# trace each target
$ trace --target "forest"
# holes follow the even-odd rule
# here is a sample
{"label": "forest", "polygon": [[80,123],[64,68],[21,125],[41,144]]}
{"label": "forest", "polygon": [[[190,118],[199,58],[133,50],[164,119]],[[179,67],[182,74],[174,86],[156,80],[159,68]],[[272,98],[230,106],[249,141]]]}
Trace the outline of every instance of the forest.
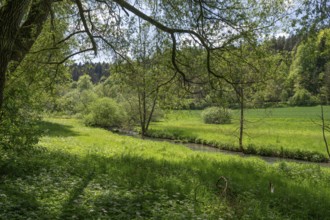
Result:
{"label": "forest", "polygon": [[330,3],[325,0],[229,0],[190,0],[186,1],[176,0],[0,0],[0,219],[330,219],[330,147]]}

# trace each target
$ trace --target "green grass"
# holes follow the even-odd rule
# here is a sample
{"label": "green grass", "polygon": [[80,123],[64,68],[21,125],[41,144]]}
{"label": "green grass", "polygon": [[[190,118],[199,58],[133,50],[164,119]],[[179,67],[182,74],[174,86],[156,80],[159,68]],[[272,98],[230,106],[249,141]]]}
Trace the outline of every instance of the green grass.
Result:
{"label": "green grass", "polygon": [[[245,111],[246,117],[244,143],[245,147],[250,145],[256,148],[271,149],[278,152],[282,149],[289,151],[309,151],[321,153],[326,156],[325,146],[323,140],[321,126],[319,125],[320,121],[320,107],[293,107],[291,108],[261,109],[250,109]],[[150,134],[159,134],[163,133],[166,136],[175,138],[192,140],[196,139],[211,143],[213,142],[238,147],[239,112],[236,109],[233,113],[233,123],[225,125],[213,125],[203,123],[202,119],[200,115],[201,111],[174,111],[168,114],[166,119],[162,122],[152,123]],[[330,106],[324,107],[325,117],[329,124],[330,118]],[[328,139],[330,142],[330,134]]]}
{"label": "green grass", "polygon": [[[192,151],[182,146],[163,142],[155,142],[117,135],[102,129],[85,127],[77,119],[48,119],[42,126],[48,133],[42,139],[36,149],[18,153],[1,150],[0,165],[0,219],[330,219],[330,192],[328,185],[330,178],[330,170],[316,165],[301,165],[285,162],[269,165],[257,158],[244,159],[236,156],[197,152]],[[222,178],[217,188],[216,184],[220,176],[226,177],[228,189],[222,194],[225,183]],[[271,194],[268,186],[270,181],[275,187],[275,192]]]}

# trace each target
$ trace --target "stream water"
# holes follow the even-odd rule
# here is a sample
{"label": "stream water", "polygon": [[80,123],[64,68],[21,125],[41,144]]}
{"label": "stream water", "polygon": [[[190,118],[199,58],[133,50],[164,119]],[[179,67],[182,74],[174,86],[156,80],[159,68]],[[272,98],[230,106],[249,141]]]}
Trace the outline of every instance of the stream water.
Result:
{"label": "stream water", "polygon": [[[168,139],[147,137],[143,138],[146,140],[150,140],[160,142],[166,142],[179,145],[184,146],[192,150],[197,151],[208,152],[224,154],[229,155],[235,155],[246,158],[252,157],[256,157],[261,159],[270,164],[274,164],[276,162],[293,162],[303,164],[316,164],[321,166],[324,167],[330,168],[330,163],[319,163],[307,161],[298,160],[285,158],[273,157],[268,157],[257,155],[253,155],[245,154],[241,152],[230,151],[226,150],[222,150],[218,148],[212,147],[206,145],[193,143],[183,143]],[[128,131],[130,132],[124,131],[119,131],[121,132],[116,132],[116,133],[121,135],[130,136],[141,139],[141,136],[136,132]]]}

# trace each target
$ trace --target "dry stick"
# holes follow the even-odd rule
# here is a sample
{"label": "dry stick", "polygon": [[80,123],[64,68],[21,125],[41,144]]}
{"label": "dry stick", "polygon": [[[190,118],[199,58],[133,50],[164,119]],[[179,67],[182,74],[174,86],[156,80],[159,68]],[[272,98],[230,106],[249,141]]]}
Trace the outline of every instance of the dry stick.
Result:
{"label": "dry stick", "polygon": [[[220,196],[226,196],[226,194],[228,186],[228,181],[224,176],[220,176],[216,184],[216,186],[220,191]],[[224,188],[223,189],[221,193],[221,190],[222,186],[220,184],[221,180],[224,180],[225,184]]]}
{"label": "dry stick", "polygon": [[330,153],[328,144],[327,139],[325,133],[326,128],[324,114],[323,105],[321,105],[321,112],[322,128],[322,132],[325,145],[329,158],[330,158]]}

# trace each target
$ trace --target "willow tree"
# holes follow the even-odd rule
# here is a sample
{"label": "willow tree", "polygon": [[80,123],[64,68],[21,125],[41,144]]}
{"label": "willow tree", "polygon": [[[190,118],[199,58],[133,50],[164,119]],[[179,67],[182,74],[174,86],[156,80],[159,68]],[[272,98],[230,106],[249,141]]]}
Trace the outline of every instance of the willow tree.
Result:
{"label": "willow tree", "polygon": [[[64,42],[74,38],[78,43],[64,59],[58,60],[51,59],[47,62],[52,65],[62,64],[73,56],[81,53],[92,52],[96,55],[99,49],[111,50],[113,55],[120,56],[127,52],[125,47],[130,43],[124,36],[124,32],[130,31],[128,27],[132,17],[139,17],[152,25],[165,34],[172,48],[172,65],[185,81],[191,81],[182,69],[185,64],[177,62],[177,57],[181,55],[176,52],[183,44],[188,42],[190,46],[202,48],[205,52],[204,60],[205,68],[210,75],[220,78],[224,75],[214,73],[210,60],[215,51],[225,50],[229,45],[233,45],[241,38],[248,38],[252,35],[264,36],[267,29],[275,24],[284,15],[286,6],[282,0],[253,0],[245,1],[233,0],[229,1],[225,0],[206,1],[198,0],[181,1],[175,0],[160,0],[152,1],[142,0],[136,1],[114,0],[24,0],[0,0],[0,106],[2,106],[5,85],[8,68],[12,71],[18,66],[29,52],[40,34],[47,19],[53,20],[57,17],[66,20],[70,23],[66,31],[66,36],[61,39],[53,39],[53,47],[43,49],[54,51],[61,47]],[[54,9],[57,5],[69,9],[66,16],[62,16]]]}

